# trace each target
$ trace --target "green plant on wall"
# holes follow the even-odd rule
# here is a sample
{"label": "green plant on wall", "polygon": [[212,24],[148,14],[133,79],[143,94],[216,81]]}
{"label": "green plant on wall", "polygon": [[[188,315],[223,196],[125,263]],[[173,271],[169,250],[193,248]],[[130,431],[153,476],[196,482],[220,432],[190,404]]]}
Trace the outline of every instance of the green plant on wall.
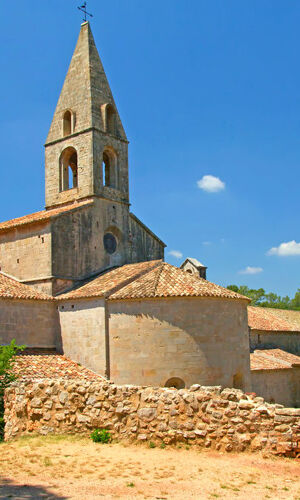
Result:
{"label": "green plant on wall", "polygon": [[4,439],[4,395],[5,389],[17,378],[13,371],[13,367],[17,353],[24,350],[25,346],[18,346],[13,339],[10,344],[3,346],[0,345],[0,442]]}

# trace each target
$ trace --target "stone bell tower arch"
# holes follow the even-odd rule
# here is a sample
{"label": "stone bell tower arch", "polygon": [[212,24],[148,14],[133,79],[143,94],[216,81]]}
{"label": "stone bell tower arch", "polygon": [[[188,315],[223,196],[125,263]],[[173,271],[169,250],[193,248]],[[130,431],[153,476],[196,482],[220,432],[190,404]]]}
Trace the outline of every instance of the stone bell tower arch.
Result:
{"label": "stone bell tower arch", "polygon": [[128,203],[129,199],[128,184],[128,141],[113,98],[94,40],[89,23],[85,21],[82,25],[77,43],[56,108],[45,146],[46,208],[47,209],[91,197],[98,197]]}

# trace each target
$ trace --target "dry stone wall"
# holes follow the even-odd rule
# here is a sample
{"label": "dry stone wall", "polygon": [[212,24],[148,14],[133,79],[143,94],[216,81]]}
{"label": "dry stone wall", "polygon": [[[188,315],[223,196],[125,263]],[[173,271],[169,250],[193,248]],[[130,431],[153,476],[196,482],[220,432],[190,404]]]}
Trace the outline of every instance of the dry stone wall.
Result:
{"label": "dry stone wall", "polygon": [[120,440],[174,444],[180,443],[229,451],[264,450],[275,452],[291,449],[292,443],[300,439],[300,409],[289,409],[277,404],[273,405],[265,403],[263,399],[253,394],[248,395],[239,390],[195,385],[188,390],[131,386],[118,386],[108,382],[86,382],[82,380],[43,379],[34,381],[16,382],[5,393],[5,438],[9,439],[23,434],[38,433],[44,435],[52,433],[76,433],[89,434],[93,428],[105,428],[111,431],[113,438]]}

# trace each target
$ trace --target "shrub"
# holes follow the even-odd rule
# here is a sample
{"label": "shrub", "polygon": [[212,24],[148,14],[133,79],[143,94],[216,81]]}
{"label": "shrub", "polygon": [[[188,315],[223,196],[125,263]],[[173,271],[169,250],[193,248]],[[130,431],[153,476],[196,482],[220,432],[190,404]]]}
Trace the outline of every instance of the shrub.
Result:
{"label": "shrub", "polygon": [[104,444],[106,444],[110,442],[112,438],[111,439],[111,434],[108,430],[104,429],[94,429],[91,434],[91,436],[90,436],[93,442],[100,442]]}
{"label": "shrub", "polygon": [[156,447],[156,444],[154,442],[150,441],[149,444],[149,448],[153,448],[152,449]]}
{"label": "shrub", "polygon": [[17,378],[13,372],[13,366],[17,353],[23,350],[25,346],[17,346],[15,340],[12,340],[9,345],[1,346],[0,344],[0,441],[4,440],[4,429],[5,425],[4,420],[4,393],[9,384]]}

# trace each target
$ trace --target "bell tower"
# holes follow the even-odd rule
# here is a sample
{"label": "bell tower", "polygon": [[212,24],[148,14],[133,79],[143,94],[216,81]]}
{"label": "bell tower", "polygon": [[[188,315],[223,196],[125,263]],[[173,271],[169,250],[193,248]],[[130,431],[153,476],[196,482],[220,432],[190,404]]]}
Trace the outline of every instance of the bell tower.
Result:
{"label": "bell tower", "polygon": [[116,202],[129,204],[128,179],[128,142],[94,40],[89,23],[85,21],[82,25],[77,43],[56,108],[45,146],[46,208],[47,209],[94,197],[103,198]]}

